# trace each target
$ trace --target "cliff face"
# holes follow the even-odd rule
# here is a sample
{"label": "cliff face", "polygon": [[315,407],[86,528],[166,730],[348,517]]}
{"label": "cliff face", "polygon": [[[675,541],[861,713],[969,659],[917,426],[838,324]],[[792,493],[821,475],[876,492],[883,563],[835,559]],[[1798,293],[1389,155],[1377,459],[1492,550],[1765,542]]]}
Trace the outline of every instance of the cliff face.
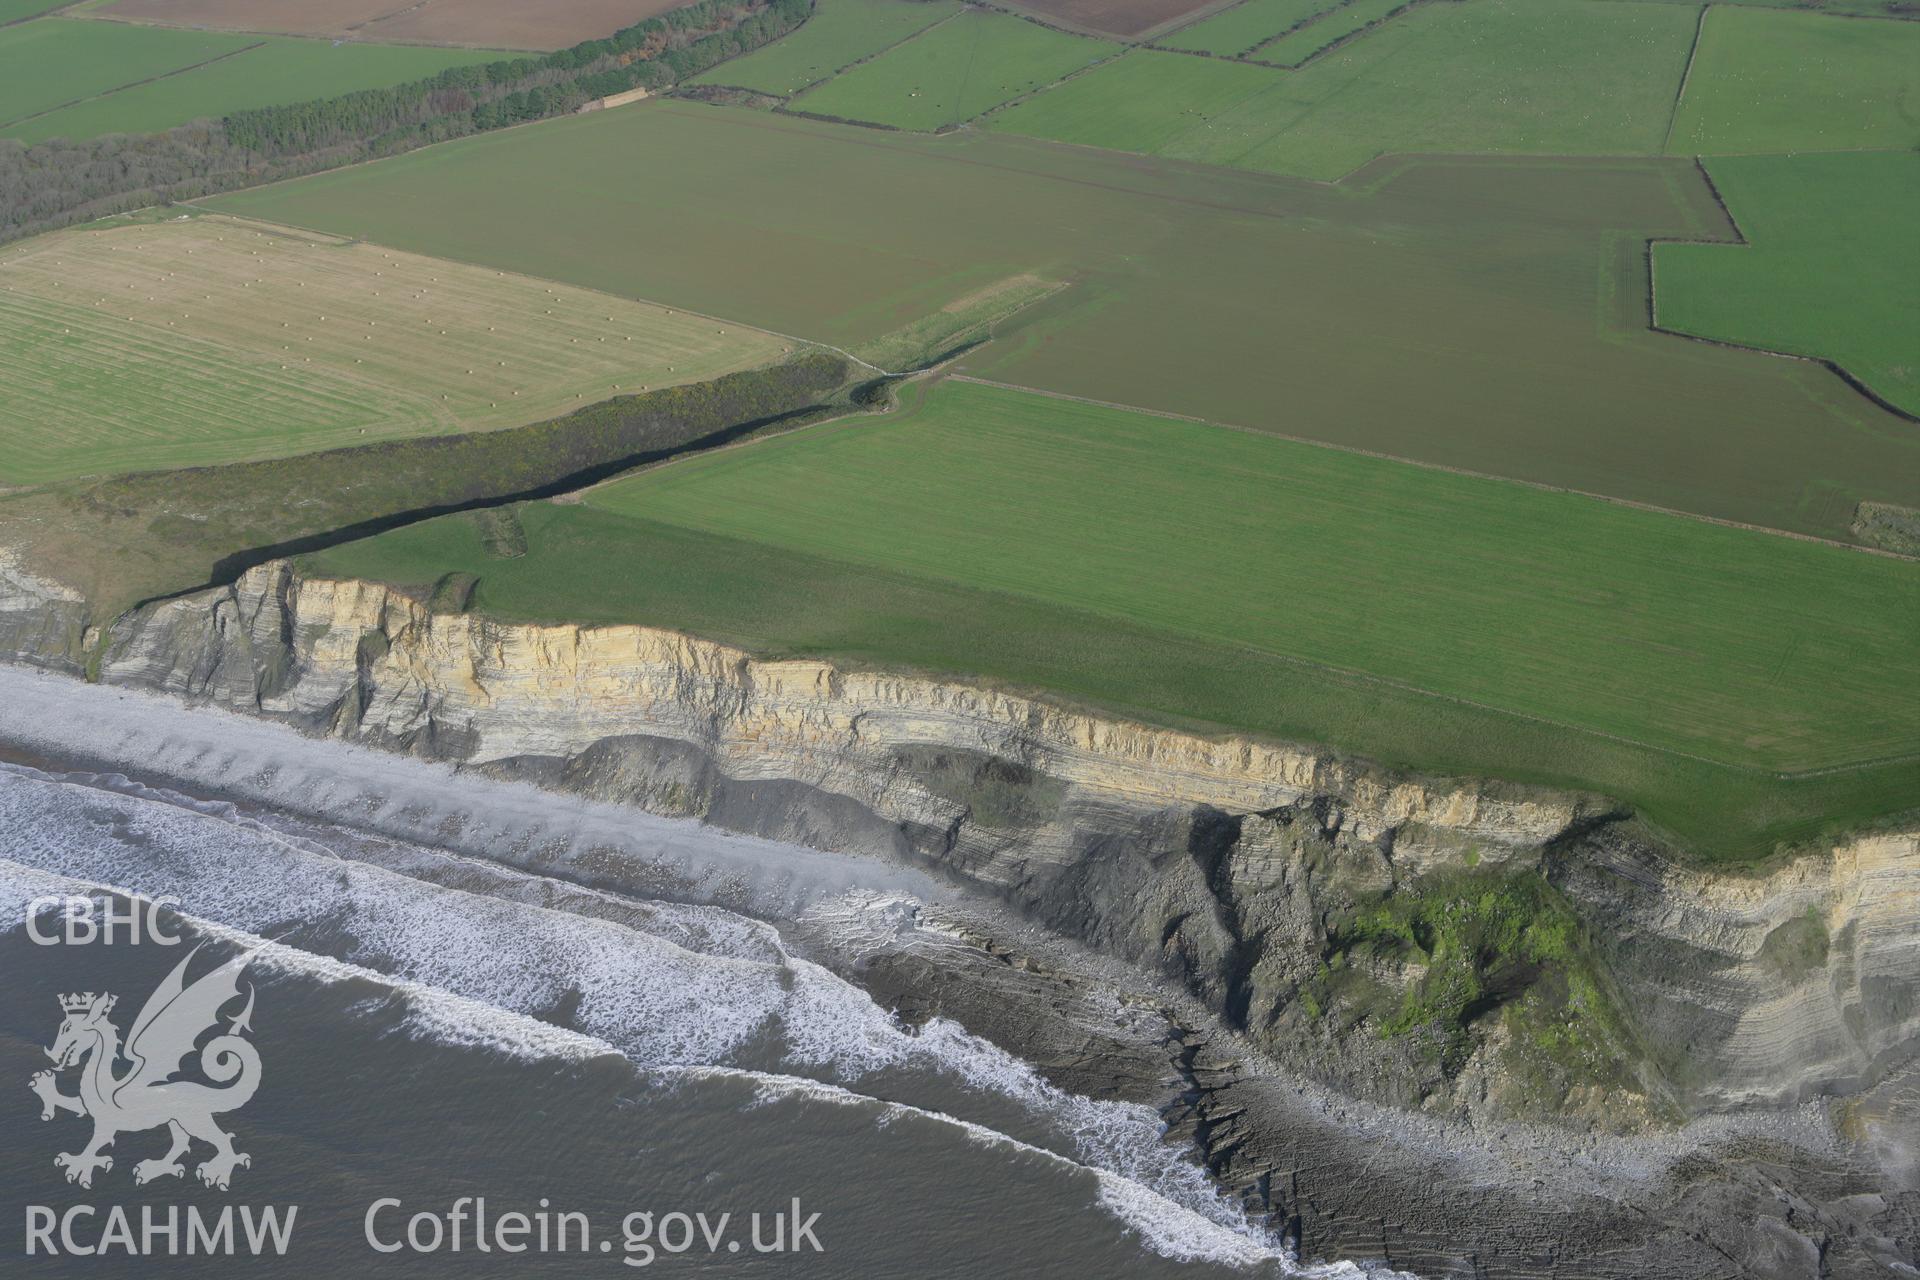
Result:
{"label": "cliff face", "polygon": [[0,656],[9,656],[56,669],[78,673],[89,614],[83,595],[24,568],[12,551],[0,547]]}
{"label": "cliff face", "polygon": [[[1627,1128],[1691,1113],[1870,1089],[1920,1047],[1920,834],[1874,834],[1748,878],[1678,867],[1597,799],[1490,783],[1401,777],[1321,751],[1158,729],[956,682],[846,670],[818,661],[760,661],[724,646],[646,627],[512,624],[442,613],[378,584],[305,578],[279,561],[249,572],[234,586],[149,605],[114,625],[98,675],[366,742],[815,846],[913,859],[1002,897],[1064,934],[1175,976],[1268,1051],[1360,1096],[1450,1113],[1555,1116]],[[72,598],[14,574],[0,603],[0,638],[20,656],[66,662],[80,618]]]}

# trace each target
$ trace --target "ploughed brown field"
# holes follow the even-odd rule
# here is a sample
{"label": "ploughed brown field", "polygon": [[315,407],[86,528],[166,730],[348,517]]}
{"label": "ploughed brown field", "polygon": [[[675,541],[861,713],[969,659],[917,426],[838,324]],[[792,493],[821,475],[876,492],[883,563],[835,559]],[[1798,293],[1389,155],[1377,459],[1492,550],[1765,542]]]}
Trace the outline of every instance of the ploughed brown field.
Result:
{"label": "ploughed brown field", "polygon": [[534,5],[518,0],[317,0],[114,0],[91,16],[172,25],[375,40],[510,49],[551,50],[600,37],[678,6],[686,0],[546,0]]}
{"label": "ploughed brown field", "polygon": [[1207,6],[1213,0],[1008,0],[1008,7],[1060,25],[1087,31],[1131,38],[1157,29]]}

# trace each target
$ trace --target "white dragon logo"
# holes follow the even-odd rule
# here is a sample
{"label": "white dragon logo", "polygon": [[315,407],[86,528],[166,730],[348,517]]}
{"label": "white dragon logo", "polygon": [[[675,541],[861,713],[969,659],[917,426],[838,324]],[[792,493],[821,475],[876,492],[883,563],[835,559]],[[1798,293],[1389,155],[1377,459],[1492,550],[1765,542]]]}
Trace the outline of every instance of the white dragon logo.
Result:
{"label": "white dragon logo", "polygon": [[[42,1121],[63,1111],[93,1118],[93,1139],[81,1151],[54,1156],[69,1182],[90,1188],[95,1170],[110,1171],[114,1161],[102,1152],[122,1133],[167,1126],[173,1144],[163,1157],[138,1161],[134,1168],[135,1184],[185,1173],[181,1159],[196,1138],[216,1149],[195,1171],[206,1186],[228,1189],[234,1168],[252,1163],[213,1118],[246,1105],[260,1081],[260,1057],[243,1033],[250,1030],[254,993],[249,985],[246,1007],[198,1050],[199,1070],[219,1087],[175,1077],[205,1031],[217,1029],[221,1009],[239,995],[239,975],[254,954],[246,952],[187,986],[183,976],[198,946],[156,988],[135,1019],[124,1047],[110,1018],[117,996],[89,993],[60,996],[64,1017],[53,1047],[46,1051],[56,1069],[35,1074],[28,1084],[43,1102]],[[56,1072],[81,1065],[78,1096],[58,1092]],[[113,1072],[122,1057],[131,1065],[122,1075]]]}

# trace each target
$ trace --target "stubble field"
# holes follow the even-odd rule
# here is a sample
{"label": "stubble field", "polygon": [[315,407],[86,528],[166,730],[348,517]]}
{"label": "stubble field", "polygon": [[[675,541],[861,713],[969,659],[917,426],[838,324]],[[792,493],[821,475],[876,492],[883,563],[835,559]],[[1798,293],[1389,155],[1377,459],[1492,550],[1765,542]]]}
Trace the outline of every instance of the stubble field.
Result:
{"label": "stubble field", "polygon": [[0,251],[0,377],[9,392],[0,408],[0,484],[27,485],[83,475],[278,457],[332,446],[516,425],[644,387],[700,380],[777,358],[787,344],[754,330],[568,287],[335,239],[211,218],[58,233]]}

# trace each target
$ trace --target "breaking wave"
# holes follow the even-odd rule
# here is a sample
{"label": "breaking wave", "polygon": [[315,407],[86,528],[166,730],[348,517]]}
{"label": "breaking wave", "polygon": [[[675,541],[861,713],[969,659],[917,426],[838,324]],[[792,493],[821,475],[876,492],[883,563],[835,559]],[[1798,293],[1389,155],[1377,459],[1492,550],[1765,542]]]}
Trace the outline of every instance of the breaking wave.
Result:
{"label": "breaking wave", "polygon": [[[1160,1116],[1144,1105],[1092,1100],[1057,1089],[1026,1063],[945,1018],[906,1028],[856,987],[789,949],[773,925],[712,904],[627,897],[382,833],[406,806],[363,803],[351,830],[229,801],[207,801],[110,772],[51,774],[21,765],[0,765],[0,906],[16,922],[34,898],[88,885],[180,899],[192,920],[240,945],[264,945],[258,962],[328,983],[354,979],[382,984],[404,997],[409,1034],[526,1057],[590,1058],[615,1052],[660,1079],[744,1079],[760,1100],[870,1108],[877,1123],[955,1125],[971,1140],[1025,1159],[1044,1159],[1089,1182],[1090,1198],[1162,1256],[1321,1277],[1368,1275],[1350,1263],[1303,1269],[1193,1162],[1163,1140]],[[960,1116],[859,1093],[863,1079],[919,1072],[1021,1114],[1031,1142]],[[890,868],[848,870],[824,855],[814,855],[801,905],[856,916],[873,903],[911,902]],[[552,823],[523,796],[509,795],[510,822],[486,811],[496,787],[460,778],[472,819],[461,831]],[[673,854],[691,882],[705,878],[700,852],[729,838],[672,830]],[[787,851],[764,841],[724,852],[720,863],[731,880]],[[353,751],[271,730],[267,748],[277,778],[305,748]],[[189,756],[207,773],[232,776],[253,766],[175,743],[168,776]],[[357,821],[363,811],[389,817],[370,834]],[[795,901],[794,880],[780,879],[780,899]],[[587,807],[538,793],[548,806]],[[641,817],[624,811],[628,840]],[[382,771],[406,763],[375,757]]]}

